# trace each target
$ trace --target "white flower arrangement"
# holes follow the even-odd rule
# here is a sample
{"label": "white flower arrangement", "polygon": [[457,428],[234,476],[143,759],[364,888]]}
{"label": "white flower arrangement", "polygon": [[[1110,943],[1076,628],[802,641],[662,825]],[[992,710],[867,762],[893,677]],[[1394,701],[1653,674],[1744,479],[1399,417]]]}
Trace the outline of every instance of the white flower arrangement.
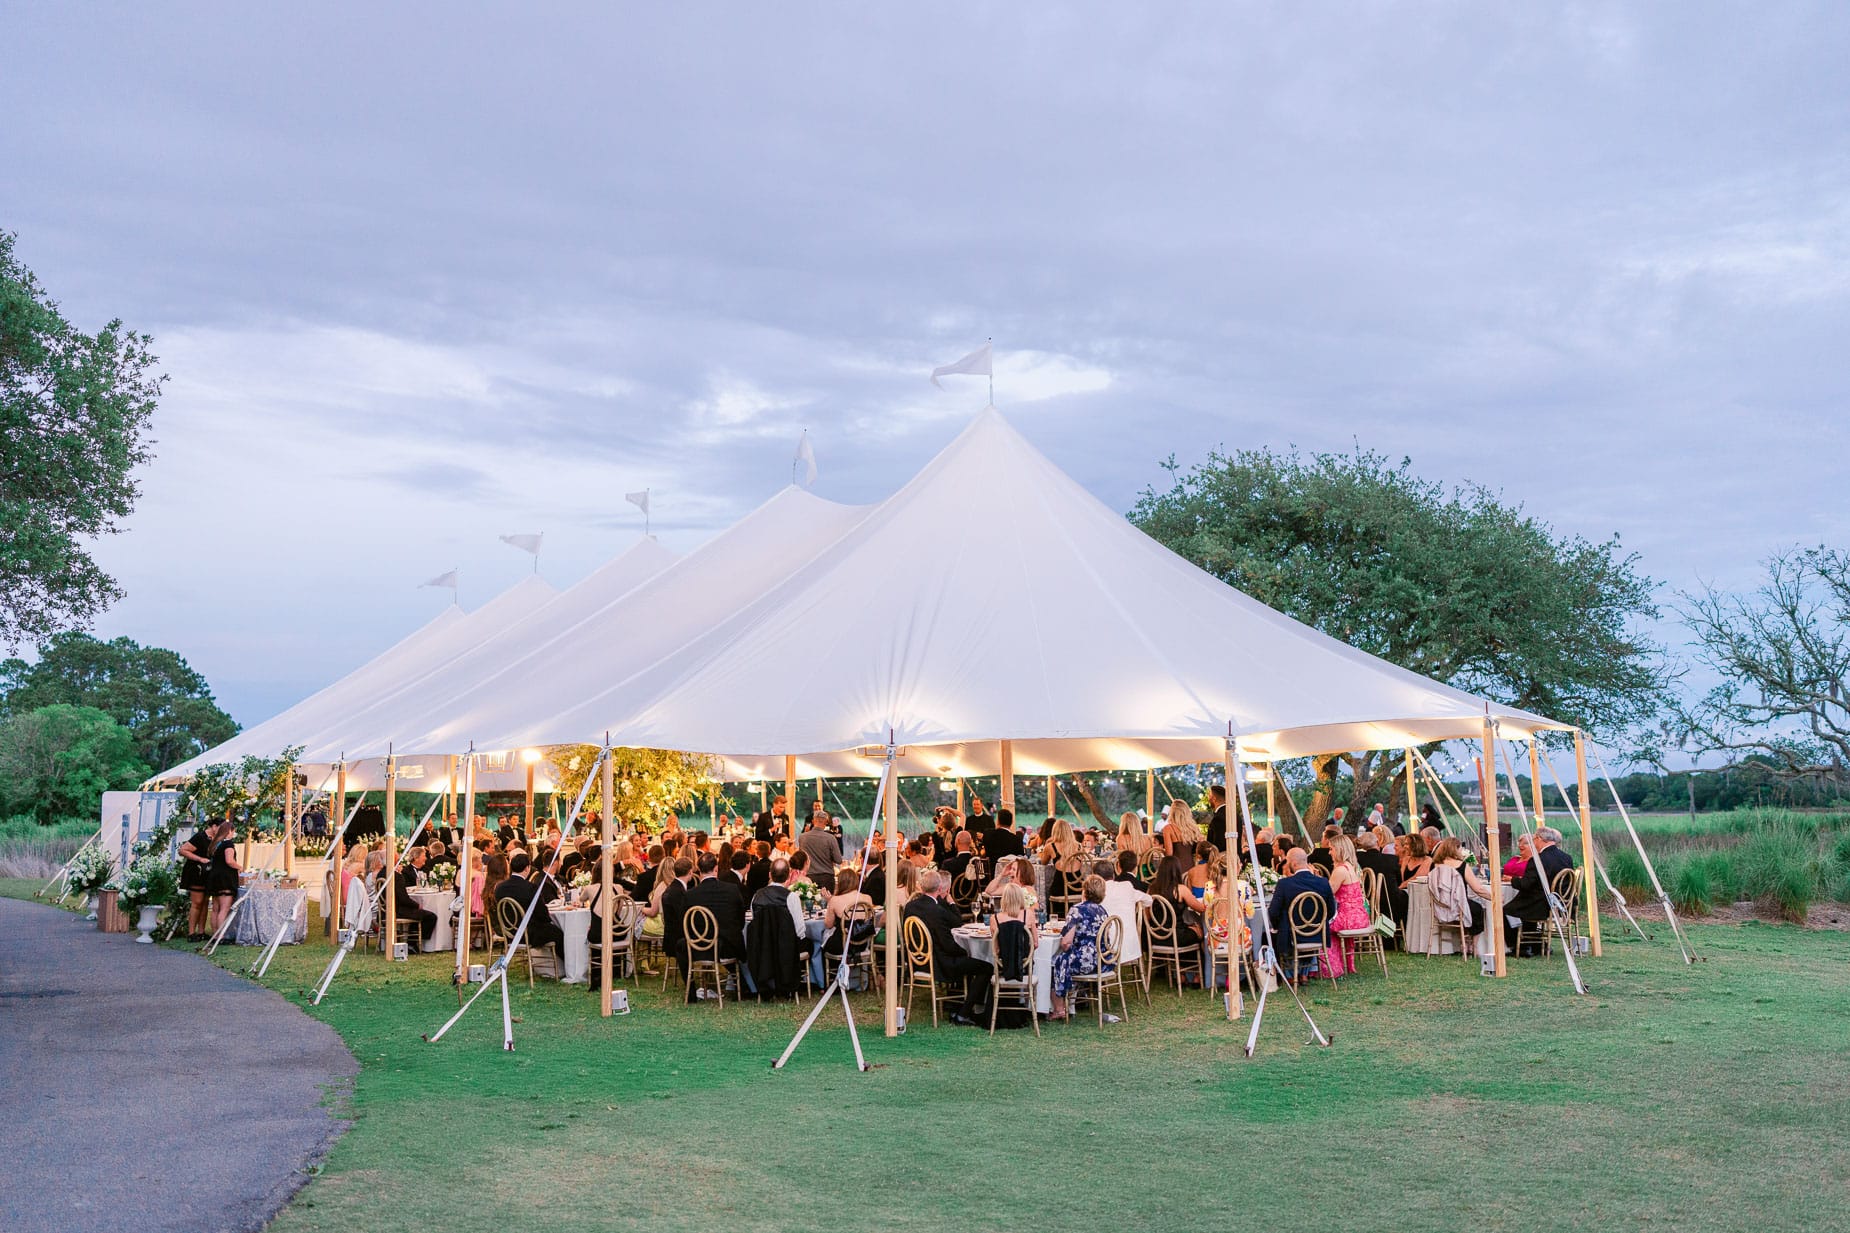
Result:
{"label": "white flower arrangement", "polygon": [[791,888],[797,895],[806,914],[813,913],[821,899],[821,892],[817,884],[807,878],[803,878],[794,883]]}
{"label": "white flower arrangement", "polygon": [[82,896],[92,895],[109,888],[114,870],[113,862],[107,852],[101,846],[92,845],[75,854],[70,863],[68,878],[69,893]]}
{"label": "white flower arrangement", "polygon": [[435,885],[446,886],[453,884],[457,878],[458,870],[456,865],[446,862],[431,866],[427,871],[427,880]]}
{"label": "white flower arrangement", "polygon": [[143,850],[138,853],[127,868],[112,879],[112,884],[119,892],[119,904],[124,912],[132,912],[148,906],[164,907],[177,891],[177,875],[172,862],[162,852]]}
{"label": "white flower arrangement", "polygon": [[582,889],[588,887],[596,880],[592,872],[588,869],[581,869],[574,872],[570,881],[570,886],[574,889]]}

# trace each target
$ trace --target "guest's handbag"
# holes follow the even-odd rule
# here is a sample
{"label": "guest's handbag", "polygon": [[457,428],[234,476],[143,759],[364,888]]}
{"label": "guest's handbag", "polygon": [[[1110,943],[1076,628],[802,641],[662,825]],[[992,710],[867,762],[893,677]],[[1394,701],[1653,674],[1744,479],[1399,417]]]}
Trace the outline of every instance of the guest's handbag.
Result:
{"label": "guest's handbag", "polygon": [[1381,915],[1371,927],[1385,938],[1390,939],[1396,936],[1398,929],[1396,923],[1391,916]]}

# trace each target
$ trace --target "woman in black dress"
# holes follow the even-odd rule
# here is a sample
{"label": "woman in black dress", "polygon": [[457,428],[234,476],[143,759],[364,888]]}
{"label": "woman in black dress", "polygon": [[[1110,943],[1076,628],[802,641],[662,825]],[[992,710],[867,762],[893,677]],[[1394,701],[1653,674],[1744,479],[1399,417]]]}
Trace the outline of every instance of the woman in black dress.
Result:
{"label": "woman in black dress", "polygon": [[241,867],[238,861],[234,823],[225,820],[217,827],[208,876],[208,890],[213,903],[212,922],[213,933],[221,928],[238,892]]}
{"label": "woman in black dress", "polygon": [[208,881],[212,858],[213,826],[203,822],[179,849],[181,860],[179,884],[189,895],[189,941],[202,941],[208,936],[210,911]]}

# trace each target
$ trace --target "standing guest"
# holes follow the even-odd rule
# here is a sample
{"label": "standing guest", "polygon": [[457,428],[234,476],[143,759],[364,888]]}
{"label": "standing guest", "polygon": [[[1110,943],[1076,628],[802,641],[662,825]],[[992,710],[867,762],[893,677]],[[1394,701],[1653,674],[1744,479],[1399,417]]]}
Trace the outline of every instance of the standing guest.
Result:
{"label": "standing guest", "polygon": [[1338,806],[1332,810],[1331,823],[1340,830],[1345,827],[1346,807]]}
{"label": "standing guest", "polygon": [[1013,812],[1007,808],[1001,808],[994,815],[994,826],[984,840],[984,854],[992,863],[1008,856],[1022,856],[1025,851],[1022,836],[1015,830]]}
{"label": "standing guest", "polygon": [[210,864],[207,876],[207,886],[213,906],[210,930],[215,933],[222,927],[239,889],[239,878],[242,868],[238,861],[234,823],[224,819],[214,828]]}
{"label": "standing guest", "polygon": [[797,840],[797,848],[808,856],[808,870],[811,878],[819,885],[831,885],[842,858],[839,840],[828,828],[829,815],[824,813],[817,819],[812,819],[810,826]]}
{"label": "standing guest", "polygon": [[202,822],[179,848],[180,864],[179,885],[189,896],[189,941],[203,941],[210,935],[209,922],[211,914],[209,879],[213,861],[212,824]]}
{"label": "standing guest", "polygon": [[788,802],[786,796],[778,795],[772,801],[770,807],[758,814],[754,824],[754,838],[769,843],[774,842],[779,835],[787,835],[792,833],[788,809]]}
{"label": "standing guest", "polygon": [[934,825],[930,837],[933,849],[931,862],[941,867],[955,849],[955,837],[957,833],[955,811],[946,806],[940,806],[934,813]]}
{"label": "standing guest", "polygon": [[1117,847],[1120,853],[1128,851],[1139,861],[1150,849],[1154,841],[1145,819],[1136,811],[1126,811],[1121,815],[1117,841]]}
{"label": "standing guest", "polygon": [[469,855],[470,872],[469,877],[470,914],[478,919],[482,916],[484,902],[493,902],[485,899],[483,884],[487,858],[480,852],[472,848]]}
{"label": "standing guest", "polygon": [[1082,900],[1071,908],[1061,935],[1058,949],[1053,956],[1051,982],[1051,1020],[1065,1020],[1068,1012],[1067,1001],[1076,975],[1091,975],[1105,971],[1098,945],[1101,929],[1110,916],[1103,904],[1107,884],[1104,878],[1092,874],[1082,882]]}
{"label": "standing guest", "polygon": [[1216,784],[1209,787],[1209,798],[1212,810],[1204,835],[1207,842],[1218,850],[1224,851],[1228,848],[1227,839],[1228,815],[1226,789],[1224,785]]}
{"label": "standing guest", "polygon": [[918,891],[905,905],[903,919],[917,918],[922,921],[931,937],[934,980],[941,983],[963,982],[968,991],[964,1000],[951,1011],[951,1022],[970,1025],[987,1014],[989,983],[994,971],[990,963],[970,956],[958,944],[952,931],[963,923],[961,915],[948,901],[948,880],[938,871],[927,871],[918,877]]}
{"label": "standing guest", "polygon": [[971,833],[979,849],[983,848],[985,838],[995,825],[995,819],[988,812],[984,802],[980,797],[972,795],[970,802],[970,810],[963,827]]}
{"label": "standing guest", "polygon": [[1179,860],[1184,871],[1194,865],[1196,846],[1206,841],[1191,812],[1183,802],[1177,801],[1171,803],[1167,817],[1159,836],[1164,853]]}
{"label": "standing guest", "polygon": [[[1333,861],[1329,880],[1336,908],[1329,919],[1331,932],[1368,928],[1371,921],[1362,888],[1358,855],[1351,839],[1343,834],[1330,840]],[[1332,937],[1326,958],[1335,976],[1354,974],[1355,966],[1351,940]]]}
{"label": "standing guest", "polygon": [[[1437,831],[1442,829],[1443,822],[1440,813],[1434,804],[1430,801],[1423,804],[1419,811],[1419,826],[1421,830],[1430,829]],[[1405,833],[1404,828],[1401,833]]]}
{"label": "standing guest", "polygon": [[1323,902],[1326,926],[1337,908],[1329,882],[1309,869],[1308,853],[1294,847],[1289,857],[1289,873],[1276,884],[1268,910],[1268,918],[1277,955],[1294,977],[1303,974],[1303,964],[1320,962],[1323,956],[1325,940],[1318,943],[1313,951],[1298,955],[1296,940],[1289,925],[1291,905],[1301,896],[1313,895]]}
{"label": "standing guest", "polygon": [[1371,830],[1375,827],[1385,825],[1385,815],[1384,806],[1380,803],[1375,803],[1365,823],[1367,829]]}

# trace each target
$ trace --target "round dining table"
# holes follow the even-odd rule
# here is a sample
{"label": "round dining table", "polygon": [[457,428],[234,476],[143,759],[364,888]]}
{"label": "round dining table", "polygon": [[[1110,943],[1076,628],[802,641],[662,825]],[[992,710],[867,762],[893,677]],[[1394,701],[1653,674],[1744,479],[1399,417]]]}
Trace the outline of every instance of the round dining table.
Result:
{"label": "round dining table", "polygon": [[454,890],[437,887],[418,887],[409,890],[408,894],[418,906],[435,914],[436,924],[424,946],[425,951],[446,951],[454,948],[454,933],[451,922],[451,910],[457,897]]}
{"label": "round dining table", "polygon": [[560,929],[563,940],[561,948],[561,982],[568,984],[583,984],[588,980],[590,951],[589,935],[593,913],[589,907],[564,908],[554,904],[549,909],[550,919]]}
{"label": "round dining table", "polygon": [[[1033,958],[1031,974],[1037,1011],[1042,1014],[1051,1014],[1051,968],[1053,957],[1058,949],[1063,922],[1054,919],[1041,928]],[[972,957],[995,965],[994,943],[985,925],[965,925],[952,930],[953,936],[961,948]]]}

